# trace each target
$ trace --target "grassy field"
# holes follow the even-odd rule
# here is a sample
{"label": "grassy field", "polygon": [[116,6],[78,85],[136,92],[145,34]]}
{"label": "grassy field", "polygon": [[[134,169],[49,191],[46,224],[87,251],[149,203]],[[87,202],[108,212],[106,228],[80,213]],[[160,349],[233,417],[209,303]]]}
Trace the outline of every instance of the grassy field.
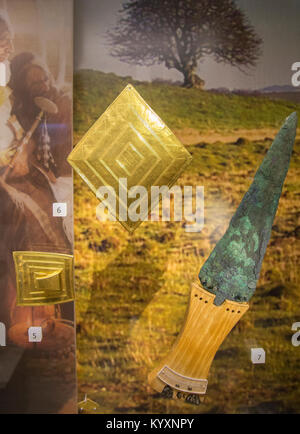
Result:
{"label": "grassy field", "polygon": [[[245,135],[232,143],[227,141],[184,143],[193,157],[192,164],[179,180],[178,185],[203,185],[205,189],[205,227],[199,234],[185,233],[184,222],[145,222],[130,236],[119,223],[99,222],[95,215],[97,201],[80,178],[75,174],[75,245],[77,301],[79,398],[83,398],[85,393],[99,404],[99,413],[224,413],[300,412],[300,347],[291,346],[292,324],[300,320],[299,305],[299,264],[300,140],[296,142],[294,153],[262,269],[259,284],[249,310],[224,342],[216,356],[210,372],[207,396],[198,408],[180,401],[166,400],[158,396],[148,385],[147,376],[151,370],[169,350],[180,330],[187,304],[191,282],[196,280],[200,267],[224,232],[231,217],[249,186],[257,168],[271,143],[269,136],[253,141]],[[129,81],[132,83],[151,106],[172,129],[192,128],[200,132],[218,131],[224,133],[241,130],[249,130],[249,137],[257,128],[277,128],[291,111],[300,110],[300,105],[288,102],[238,96],[218,95],[161,84],[136,83],[129,79],[92,71],[82,71],[75,77],[75,143]],[[263,347],[266,352],[266,365],[253,365],[250,360],[250,347]]]}
{"label": "grassy field", "polygon": [[105,74],[97,71],[85,70],[75,75],[75,83],[74,127],[77,134],[82,135],[86,130],[113,101],[128,83],[133,84],[147,102],[166,123],[173,130],[191,128],[203,131],[216,131],[225,132],[243,129],[278,128],[286,116],[300,107],[298,103],[282,100],[271,100],[266,97],[248,97],[231,94],[224,95],[195,89],[187,89],[173,85],[161,84],[153,84],[145,82],[136,82],[130,77],[119,77],[113,74]]}

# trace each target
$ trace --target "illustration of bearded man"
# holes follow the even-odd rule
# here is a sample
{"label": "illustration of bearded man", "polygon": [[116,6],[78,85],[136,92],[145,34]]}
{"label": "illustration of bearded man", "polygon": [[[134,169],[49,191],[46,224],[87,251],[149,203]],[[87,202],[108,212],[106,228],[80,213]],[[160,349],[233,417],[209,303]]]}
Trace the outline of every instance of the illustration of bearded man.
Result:
{"label": "illustration of bearded man", "polygon": [[[11,108],[10,97],[9,99],[10,92],[7,87],[0,86],[0,120],[1,124],[0,133],[0,169],[4,166],[8,164],[12,155],[14,152],[13,148],[14,134],[7,122],[10,117]],[[0,16],[0,62],[4,64],[7,72],[6,75],[8,76],[8,60],[14,51],[12,30],[6,20]],[[5,77],[7,82],[8,77]]]}
{"label": "illustration of bearded man", "polygon": [[[44,71],[32,63],[34,56],[30,53],[24,53],[11,59],[9,87],[3,89],[0,111],[1,134],[0,151],[0,235],[1,239],[0,250],[0,321],[6,324],[8,329],[15,323],[21,322],[25,324],[31,316],[31,308],[16,307],[16,279],[12,255],[13,251],[34,251],[72,253],[71,241],[67,236],[61,219],[54,218],[52,211],[53,203],[58,201],[55,192],[56,177],[70,176],[70,168],[68,173],[63,171],[63,164],[56,166],[49,144],[41,142],[41,131],[44,131],[43,138],[49,140],[50,136],[57,137],[57,132],[70,127],[71,119],[61,120],[57,118],[52,121],[54,132],[48,132],[46,121],[36,128],[29,140],[24,140],[40,109],[34,105],[33,98],[24,98],[23,93],[19,93],[19,89],[35,89],[34,96],[45,97],[45,85],[47,91],[51,89],[47,82],[42,84]],[[0,18],[0,59],[7,63],[13,52],[12,32],[5,20]],[[70,108],[66,111],[66,104],[62,107],[57,107],[61,117],[66,113],[71,113],[71,103],[68,99]],[[63,306],[71,320],[72,310]],[[69,134],[69,129],[61,140],[65,146],[65,137]],[[45,312],[35,312],[42,316]],[[63,189],[56,187],[59,192]]]}
{"label": "illustration of bearded man", "polygon": [[[0,294],[1,298],[0,307],[0,320],[7,325],[9,322],[10,313],[9,308],[13,301],[13,291],[14,285],[12,279],[13,272],[12,267],[12,263],[8,259],[7,252],[13,249],[12,240],[8,235],[7,229],[10,219],[18,219],[20,224],[22,219],[20,214],[16,212],[17,210],[16,203],[17,199],[12,197],[7,186],[2,179],[2,175],[14,154],[16,150],[15,136],[9,122],[11,109],[10,92],[7,87],[1,86],[0,89],[0,234],[1,238],[0,249]],[[1,15],[0,18],[0,62],[6,65],[6,71],[8,71],[8,60],[14,51],[13,40],[13,34],[9,24]]]}

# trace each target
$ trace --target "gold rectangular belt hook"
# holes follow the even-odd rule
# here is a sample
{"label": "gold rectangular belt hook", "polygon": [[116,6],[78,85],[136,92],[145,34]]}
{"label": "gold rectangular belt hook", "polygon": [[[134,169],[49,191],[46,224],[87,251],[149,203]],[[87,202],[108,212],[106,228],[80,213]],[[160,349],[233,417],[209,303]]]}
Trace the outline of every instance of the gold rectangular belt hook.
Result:
{"label": "gold rectangular belt hook", "polygon": [[75,296],[74,292],[73,269],[73,255],[44,252],[22,251],[15,251],[13,255],[15,265],[17,288],[17,306],[38,306],[62,303],[74,300]]}

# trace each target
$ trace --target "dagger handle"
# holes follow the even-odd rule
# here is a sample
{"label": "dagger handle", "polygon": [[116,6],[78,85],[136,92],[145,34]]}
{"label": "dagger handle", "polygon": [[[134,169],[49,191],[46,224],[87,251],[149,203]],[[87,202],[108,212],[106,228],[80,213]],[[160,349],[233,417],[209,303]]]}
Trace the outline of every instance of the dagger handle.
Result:
{"label": "dagger handle", "polygon": [[245,303],[239,303],[227,300],[219,307],[214,304],[215,295],[207,291],[197,283],[193,283],[191,291],[189,305],[187,310],[183,327],[169,354],[149,376],[149,381],[153,388],[159,392],[162,392],[166,385],[179,392],[202,395],[206,393],[208,375],[211,364],[218,349],[228,334],[248,309],[249,305]]}

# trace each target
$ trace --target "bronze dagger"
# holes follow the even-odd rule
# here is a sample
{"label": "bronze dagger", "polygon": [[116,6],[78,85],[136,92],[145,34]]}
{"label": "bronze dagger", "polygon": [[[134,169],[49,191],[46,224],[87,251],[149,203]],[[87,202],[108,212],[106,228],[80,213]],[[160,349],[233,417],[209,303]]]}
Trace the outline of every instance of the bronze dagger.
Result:
{"label": "bronze dagger", "polygon": [[254,294],[266,248],[270,238],[273,222],[278,206],[284,181],[287,174],[296,134],[297,124],[297,113],[292,113],[285,121],[259,168],[249,189],[245,195],[230,222],[229,227],[204,264],[199,273],[200,284],[193,283],[184,325],[171,351],[149,376],[150,384],[159,392],[168,397],[176,397],[198,405],[201,396],[206,393],[210,366],[220,345],[234,326],[249,308],[248,302]]}

